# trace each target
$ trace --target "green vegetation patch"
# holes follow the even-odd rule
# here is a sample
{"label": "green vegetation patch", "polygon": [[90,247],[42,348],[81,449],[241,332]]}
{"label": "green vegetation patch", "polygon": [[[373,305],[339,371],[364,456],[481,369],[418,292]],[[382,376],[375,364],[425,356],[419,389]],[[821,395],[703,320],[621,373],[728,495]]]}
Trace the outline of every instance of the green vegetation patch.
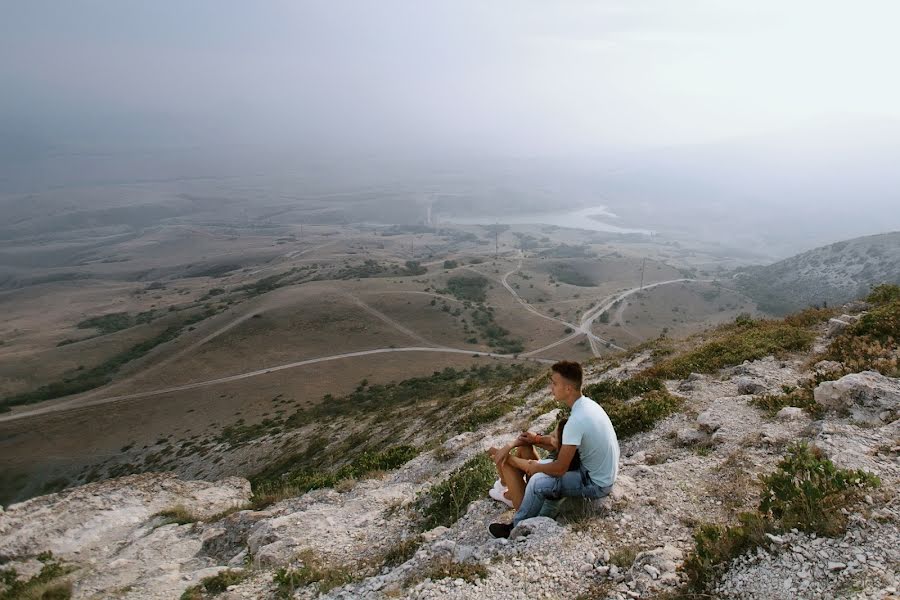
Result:
{"label": "green vegetation patch", "polygon": [[310,551],[305,551],[297,557],[303,562],[299,568],[281,568],[273,575],[273,582],[277,585],[276,598],[292,598],[296,590],[316,583],[319,593],[324,593],[336,587],[350,583],[354,580],[353,570],[345,566],[332,566],[325,564]]}
{"label": "green vegetation patch", "polygon": [[277,463],[250,478],[253,489],[252,503],[258,508],[269,505],[283,498],[301,495],[311,490],[335,486],[338,482],[354,479],[361,479],[374,472],[389,471],[400,467],[419,454],[419,450],[411,446],[401,445],[379,452],[365,451],[348,464],[333,471],[326,471],[304,467],[298,467],[292,457]]}
{"label": "green vegetation patch", "polygon": [[662,380],[658,378],[648,377],[640,375],[627,380],[605,380],[584,387],[584,394],[598,402],[609,416],[619,438],[623,439],[644,431],[649,431],[661,420],[677,411],[682,406],[682,400],[668,393]]}
{"label": "green vegetation patch", "polygon": [[180,504],[154,514],[153,517],[160,517],[164,522],[164,524],[178,524],[180,525],[197,522],[201,519],[191,512],[184,506]]}
{"label": "green vegetation patch", "polygon": [[847,372],[857,372],[865,370],[874,370],[890,377],[900,377],[900,364],[898,364],[898,343],[900,343],[900,285],[882,285],[875,288],[866,300],[875,305],[854,324],[835,338],[825,353],[824,358],[843,363]]}
{"label": "green vegetation patch", "polygon": [[768,542],[767,533],[776,533],[794,528],[819,535],[836,536],[843,532],[846,526],[845,511],[860,501],[866,489],[880,486],[880,479],[864,471],[839,469],[817,449],[804,443],[799,443],[792,446],[772,474],[759,478],[763,485],[762,500],[757,512],[741,513],[738,525],[728,526],[709,524],[701,525],[694,534],[695,550],[685,563],[684,570],[688,577],[687,588],[682,596],[691,597],[706,597],[734,559]]}
{"label": "green vegetation patch", "polygon": [[456,369],[448,367],[429,376],[406,379],[398,383],[379,384],[361,387],[346,396],[338,398],[327,396],[323,402],[311,408],[298,410],[285,421],[285,427],[296,427],[327,420],[334,417],[355,414],[371,414],[414,404],[421,400],[448,400],[460,397],[482,387],[522,380],[534,371],[530,365],[512,364],[508,365],[474,365],[468,369]]}
{"label": "green vegetation patch", "polygon": [[571,285],[583,287],[592,287],[596,285],[594,281],[569,264],[563,263],[555,263],[550,268],[550,273],[558,281]]}
{"label": "green vegetation patch", "polygon": [[550,258],[587,258],[594,257],[595,253],[591,251],[590,247],[586,245],[569,245],[564,243],[560,245],[540,252],[539,256]]}
{"label": "green vegetation patch", "polygon": [[693,372],[702,373],[712,373],[726,367],[740,364],[747,360],[757,360],[769,355],[808,350],[815,338],[815,332],[807,327],[777,320],[754,320],[745,315],[741,315],[732,323],[720,327],[712,333],[712,338],[694,349],[673,357],[665,359],[644,372],[648,376],[669,379],[684,379]]}
{"label": "green vegetation patch", "polygon": [[249,572],[242,570],[235,570],[227,569],[214,576],[203,578],[199,584],[189,588],[181,595],[180,600],[204,600],[220,594],[226,591],[229,586],[235,585],[243,581],[249,577]]}
{"label": "green vegetation patch", "polygon": [[510,337],[510,332],[495,322],[492,308],[475,308],[472,313],[472,317],[473,323],[487,340],[488,345],[496,352],[508,354],[518,354],[524,350],[524,343],[519,339]]}
{"label": "green vegetation patch", "polygon": [[100,387],[110,382],[114,374],[124,365],[145,355],[158,345],[172,340],[178,336],[182,329],[215,314],[217,310],[209,309],[183,321],[179,324],[171,326],[156,336],[112,357],[96,367],[76,371],[70,376],[58,381],[43,385],[34,390],[7,397],[0,401],[0,412],[9,411],[12,406],[29,404],[83,392]]}
{"label": "green vegetation patch", "polygon": [[828,536],[835,536],[843,532],[846,526],[846,515],[841,511],[861,500],[865,489],[880,486],[880,478],[862,470],[851,470],[839,469],[816,448],[801,442],[793,446],[779,464],[775,472],[762,478],[765,489],[760,506],[760,512],[776,520],[785,531],[795,527],[805,532]]}
{"label": "green vegetation patch", "polygon": [[438,526],[451,526],[464,514],[472,501],[482,498],[486,490],[490,488],[496,478],[496,469],[494,464],[486,454],[479,453],[454,471],[443,481],[432,487],[429,492],[417,501],[417,505],[423,518],[420,524],[422,530],[428,530]]}
{"label": "green vegetation patch", "polygon": [[488,279],[481,275],[473,274],[454,275],[448,279],[445,291],[462,301],[481,302],[485,302],[488,283]]}
{"label": "green vegetation patch", "polygon": [[27,580],[19,580],[17,572],[13,568],[0,569],[0,600],[68,600],[72,594],[72,583],[63,579],[67,574],[73,571],[74,567],[64,566],[55,559],[50,552],[44,552],[37,557],[43,564],[40,572]]}

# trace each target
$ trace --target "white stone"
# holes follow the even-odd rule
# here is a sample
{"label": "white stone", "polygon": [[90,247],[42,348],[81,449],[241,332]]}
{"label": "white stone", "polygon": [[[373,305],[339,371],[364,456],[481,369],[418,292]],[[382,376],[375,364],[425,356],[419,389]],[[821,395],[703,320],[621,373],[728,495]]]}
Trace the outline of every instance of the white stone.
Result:
{"label": "white stone", "polygon": [[804,413],[802,409],[797,407],[787,406],[779,410],[775,417],[780,420],[785,421],[789,421],[801,419],[804,417]]}

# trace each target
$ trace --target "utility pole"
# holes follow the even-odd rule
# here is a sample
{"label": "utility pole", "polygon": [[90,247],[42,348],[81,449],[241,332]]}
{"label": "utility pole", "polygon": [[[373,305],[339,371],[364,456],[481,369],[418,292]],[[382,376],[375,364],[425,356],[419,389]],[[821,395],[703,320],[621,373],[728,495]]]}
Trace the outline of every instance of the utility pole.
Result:
{"label": "utility pole", "polygon": [[498,241],[499,235],[499,223],[496,223],[494,233],[495,231],[495,260],[498,256],[499,252],[499,245]]}
{"label": "utility pole", "polygon": [[644,280],[644,272],[646,260],[646,257],[642,260],[641,275],[640,289],[642,292]]}

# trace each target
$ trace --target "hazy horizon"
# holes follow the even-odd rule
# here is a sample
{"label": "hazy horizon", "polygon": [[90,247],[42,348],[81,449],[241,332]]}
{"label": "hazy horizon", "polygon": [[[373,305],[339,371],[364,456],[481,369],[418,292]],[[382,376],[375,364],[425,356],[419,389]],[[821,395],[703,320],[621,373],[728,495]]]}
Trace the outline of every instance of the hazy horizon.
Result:
{"label": "hazy horizon", "polygon": [[301,200],[319,193],[395,184],[410,194],[460,191],[504,209],[544,202],[548,208],[608,205],[632,227],[654,229],[667,226],[686,235],[731,238],[730,226],[768,238],[767,244],[811,247],[825,241],[900,229],[900,173],[900,85],[889,75],[900,46],[891,28],[900,11],[893,3],[763,2],[741,7],[708,1],[676,6],[663,0],[565,3],[263,2],[126,3],[100,0],[82,3],[9,3],[0,27],[0,74],[6,86],[0,101],[0,193],[6,205],[59,188],[248,177],[268,194]]}

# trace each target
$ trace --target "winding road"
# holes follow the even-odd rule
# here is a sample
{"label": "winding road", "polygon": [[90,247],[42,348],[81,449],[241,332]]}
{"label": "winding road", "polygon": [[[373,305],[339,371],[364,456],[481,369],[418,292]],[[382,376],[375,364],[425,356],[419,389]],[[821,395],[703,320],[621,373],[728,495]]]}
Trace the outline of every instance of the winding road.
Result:
{"label": "winding road", "polygon": [[[372,307],[356,296],[345,294],[362,309],[420,343],[426,345],[394,348],[381,348],[331,355],[282,364],[219,378],[142,392],[97,398],[99,391],[91,392],[60,402],[28,410],[0,415],[0,422],[4,422],[54,412],[99,405],[113,402],[143,398],[226,383],[279,371],[331,361],[396,352],[434,352],[515,360],[524,360],[551,365],[555,360],[535,357],[540,354],[584,335],[589,341],[592,353],[596,356],[601,356],[602,347],[624,349],[594,334],[591,330],[594,321],[618,302],[635,293],[663,285],[681,282],[705,282],[713,281],[683,278],[657,282],[629,289],[616,295],[604,297],[597,305],[586,312],[578,325],[542,313],[518,295],[508,281],[509,277],[521,269],[524,259],[520,257],[515,268],[503,275],[500,282],[504,287],[523,308],[536,316],[558,323],[572,329],[572,333],[544,347],[515,355],[454,348],[436,344]],[[238,325],[261,311],[257,308],[233,320],[151,368],[172,362]],[[433,296],[444,296],[423,292],[397,292],[427,294]]]}

